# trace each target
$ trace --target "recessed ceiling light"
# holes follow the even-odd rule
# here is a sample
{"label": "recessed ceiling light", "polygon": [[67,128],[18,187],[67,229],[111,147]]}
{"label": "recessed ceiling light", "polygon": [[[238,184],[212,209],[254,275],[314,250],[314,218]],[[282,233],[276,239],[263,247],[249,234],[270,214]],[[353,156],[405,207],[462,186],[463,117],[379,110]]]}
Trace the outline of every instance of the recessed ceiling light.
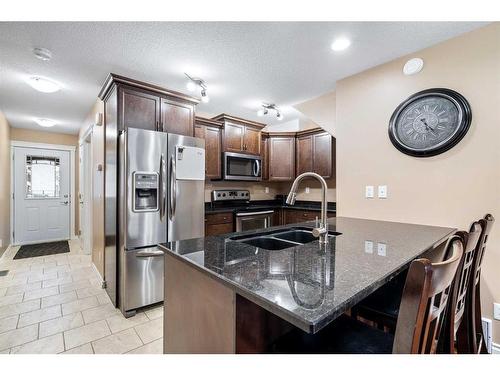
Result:
{"label": "recessed ceiling light", "polygon": [[340,37],[336,39],[335,39],[331,46],[331,49],[334,51],[341,51],[346,49],[350,46],[351,42],[350,40],[344,37]]}
{"label": "recessed ceiling light", "polygon": [[45,48],[42,48],[38,47],[33,49],[34,56],[41,60],[45,61],[49,61],[52,57],[52,55],[51,51]]}
{"label": "recessed ceiling light", "polygon": [[52,120],[43,118],[38,118],[34,121],[39,125],[43,127],[52,127],[56,125],[56,122]]}
{"label": "recessed ceiling light", "polygon": [[420,58],[412,58],[406,62],[403,68],[403,73],[406,75],[411,75],[415,74],[419,72],[423,69],[424,61]]}
{"label": "recessed ceiling light", "polygon": [[31,86],[36,90],[45,93],[51,93],[56,92],[60,90],[60,87],[57,83],[47,79],[35,76],[28,78],[27,83]]}

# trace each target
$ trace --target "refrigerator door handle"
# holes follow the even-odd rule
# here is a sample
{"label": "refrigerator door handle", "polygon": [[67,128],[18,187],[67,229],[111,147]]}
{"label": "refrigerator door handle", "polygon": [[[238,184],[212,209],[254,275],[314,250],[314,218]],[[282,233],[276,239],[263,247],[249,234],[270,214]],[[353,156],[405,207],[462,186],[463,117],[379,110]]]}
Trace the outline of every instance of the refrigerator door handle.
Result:
{"label": "refrigerator door handle", "polygon": [[165,171],[165,166],[164,155],[162,152],[160,159],[160,171],[159,182],[160,192],[159,196],[160,200],[160,221],[163,221],[165,216],[166,210],[166,195],[165,176],[166,172]]}
{"label": "refrigerator door handle", "polygon": [[176,168],[175,155],[172,155],[171,159],[170,178],[171,189],[170,190],[170,211],[169,216],[171,221],[175,215],[176,207]]}

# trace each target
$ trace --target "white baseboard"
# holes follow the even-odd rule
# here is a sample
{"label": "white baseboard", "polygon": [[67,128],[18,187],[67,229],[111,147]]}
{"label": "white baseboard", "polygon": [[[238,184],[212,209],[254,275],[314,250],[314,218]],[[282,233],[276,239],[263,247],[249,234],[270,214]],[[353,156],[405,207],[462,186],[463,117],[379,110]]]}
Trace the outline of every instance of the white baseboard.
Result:
{"label": "white baseboard", "polygon": [[492,343],[492,354],[500,354],[500,344],[494,343]]}

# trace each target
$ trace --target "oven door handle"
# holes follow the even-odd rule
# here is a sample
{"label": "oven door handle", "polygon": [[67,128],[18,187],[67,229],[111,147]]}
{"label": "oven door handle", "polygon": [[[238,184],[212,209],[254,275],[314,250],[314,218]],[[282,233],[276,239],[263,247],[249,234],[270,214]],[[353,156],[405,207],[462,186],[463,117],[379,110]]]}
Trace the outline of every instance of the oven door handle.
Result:
{"label": "oven door handle", "polygon": [[263,215],[266,214],[270,214],[274,213],[274,210],[271,210],[267,211],[252,212],[240,213],[236,213],[237,218],[238,217],[249,216]]}

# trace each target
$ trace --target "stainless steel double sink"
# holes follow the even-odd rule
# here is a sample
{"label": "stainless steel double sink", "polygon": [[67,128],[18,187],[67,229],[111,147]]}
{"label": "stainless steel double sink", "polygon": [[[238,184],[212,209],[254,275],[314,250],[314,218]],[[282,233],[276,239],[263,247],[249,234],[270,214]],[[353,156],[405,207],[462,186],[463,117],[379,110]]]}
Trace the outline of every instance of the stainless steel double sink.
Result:
{"label": "stainless steel double sink", "polygon": [[[312,228],[304,227],[289,227],[291,228],[286,228],[246,235],[231,237],[230,240],[239,242],[267,250],[282,250],[287,248],[299,246],[318,240],[319,239],[311,234]],[[341,233],[329,231],[327,236],[332,237],[340,235]]]}

